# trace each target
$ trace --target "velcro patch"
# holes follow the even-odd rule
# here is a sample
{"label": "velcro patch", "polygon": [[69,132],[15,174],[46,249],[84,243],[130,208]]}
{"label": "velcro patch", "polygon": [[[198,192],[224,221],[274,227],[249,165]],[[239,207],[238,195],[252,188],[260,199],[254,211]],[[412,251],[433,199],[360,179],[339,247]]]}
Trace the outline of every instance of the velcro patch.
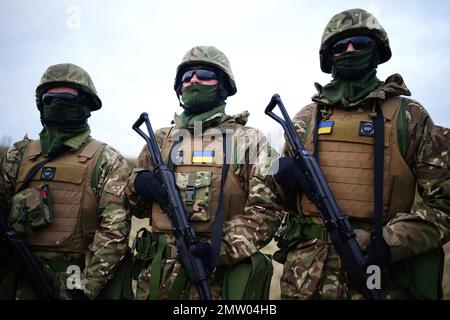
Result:
{"label": "velcro patch", "polygon": [[41,180],[44,180],[48,181],[53,180],[55,175],[56,169],[55,167],[44,167],[42,170],[41,176]]}
{"label": "velcro patch", "polygon": [[196,150],[198,151],[193,151],[192,156],[192,162],[195,163],[212,163],[214,159],[215,152],[210,150]]}
{"label": "velcro patch", "polygon": [[359,134],[360,136],[373,137],[375,131],[374,126],[372,122],[362,121],[360,123]]}
{"label": "velcro patch", "polygon": [[334,124],[334,121],[323,121],[319,123],[318,128],[318,134],[331,134],[332,128]]}

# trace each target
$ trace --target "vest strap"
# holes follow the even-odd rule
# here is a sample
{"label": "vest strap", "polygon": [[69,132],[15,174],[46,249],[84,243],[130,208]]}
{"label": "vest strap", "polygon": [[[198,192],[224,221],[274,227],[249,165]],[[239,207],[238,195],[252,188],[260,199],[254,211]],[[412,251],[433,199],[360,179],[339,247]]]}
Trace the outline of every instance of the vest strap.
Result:
{"label": "vest strap", "polygon": [[376,260],[379,265],[383,258],[382,255],[382,244],[383,238],[382,234],[383,222],[383,200],[384,178],[384,121],[383,112],[380,104],[374,101],[376,114],[373,120],[374,124],[374,158],[374,202],[375,224],[375,246]]}

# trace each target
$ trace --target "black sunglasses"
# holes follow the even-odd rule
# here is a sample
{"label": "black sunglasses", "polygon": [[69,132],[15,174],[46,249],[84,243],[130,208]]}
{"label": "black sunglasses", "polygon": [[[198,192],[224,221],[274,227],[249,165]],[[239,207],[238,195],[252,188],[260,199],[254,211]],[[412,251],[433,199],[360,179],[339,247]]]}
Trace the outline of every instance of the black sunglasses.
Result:
{"label": "black sunglasses", "polygon": [[362,50],[370,48],[373,45],[374,41],[371,37],[365,36],[352,36],[354,37],[349,37],[336,42],[332,47],[330,51],[334,54],[339,54],[344,53],[347,49],[349,43],[351,42],[353,46],[356,50]]}
{"label": "black sunglasses", "polygon": [[82,99],[80,95],[76,95],[69,93],[47,93],[49,92],[42,94],[42,103],[45,104],[50,104],[55,98],[71,103],[82,102]]}
{"label": "black sunglasses", "polygon": [[184,73],[181,78],[181,82],[187,82],[191,80],[195,73],[199,80],[217,80],[218,78],[216,73],[212,71],[204,69],[195,69],[193,70],[189,70]]}

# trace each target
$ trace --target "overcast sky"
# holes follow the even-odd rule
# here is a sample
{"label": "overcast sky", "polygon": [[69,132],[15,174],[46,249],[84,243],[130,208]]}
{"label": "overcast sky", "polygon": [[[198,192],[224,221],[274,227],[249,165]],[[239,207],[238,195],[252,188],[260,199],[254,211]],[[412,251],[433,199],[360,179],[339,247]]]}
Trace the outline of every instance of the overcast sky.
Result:
{"label": "overcast sky", "polygon": [[291,116],[308,103],[315,90],[313,85],[315,81],[326,85],[331,76],[320,72],[318,53],[321,35],[326,24],[333,15],[346,9],[358,7],[371,11],[387,31],[390,39],[393,53],[392,60],[378,67],[378,75],[381,80],[394,73],[402,74],[415,99],[426,107],[436,124],[450,127],[449,75],[450,69],[450,1],[366,1],[232,0],[222,1],[208,0],[144,1],[78,0],[66,1],[60,0],[12,1],[0,0],[0,80],[1,109],[0,142],[20,140],[27,132],[30,138],[38,138],[41,126],[34,100],[34,92],[42,74],[49,65],[68,62],[81,66],[91,74],[104,108],[93,113],[89,121],[93,137],[108,143],[127,156],[136,157],[144,141],[130,128],[141,112],[149,112],[154,129],[168,126],[175,112],[182,112],[172,87],[176,68],[185,52],[195,45],[214,45],[228,56],[237,82],[238,93],[227,100],[227,112],[233,115],[247,109],[251,114],[249,125],[262,129],[278,149],[282,144],[282,134],[276,123],[262,112],[274,93],[280,94]]}

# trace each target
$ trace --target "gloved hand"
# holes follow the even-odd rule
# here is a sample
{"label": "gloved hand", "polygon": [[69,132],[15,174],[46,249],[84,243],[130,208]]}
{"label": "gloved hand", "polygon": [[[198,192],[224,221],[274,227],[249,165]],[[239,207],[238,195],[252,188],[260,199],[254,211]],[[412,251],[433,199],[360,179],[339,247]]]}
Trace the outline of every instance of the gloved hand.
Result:
{"label": "gloved hand", "polygon": [[289,156],[285,156],[278,159],[278,172],[273,176],[278,184],[286,189],[294,189],[299,191],[306,192],[310,190],[310,184],[303,173],[298,166],[293,158]]}
{"label": "gloved hand", "polygon": [[136,193],[147,201],[162,203],[167,199],[167,194],[160,180],[157,175],[152,172],[148,171],[143,171],[138,173],[136,177],[134,182],[134,186]]}
{"label": "gloved hand", "polygon": [[366,250],[366,265],[377,265],[381,268],[385,267],[390,264],[391,257],[390,252],[390,248],[384,239],[382,237],[381,242],[381,254],[380,261],[377,261],[376,252],[376,243],[375,239],[371,239],[371,240]]}
{"label": "gloved hand", "polygon": [[70,290],[67,290],[70,296],[70,299],[73,300],[90,300],[84,293],[81,289],[74,289]]}

